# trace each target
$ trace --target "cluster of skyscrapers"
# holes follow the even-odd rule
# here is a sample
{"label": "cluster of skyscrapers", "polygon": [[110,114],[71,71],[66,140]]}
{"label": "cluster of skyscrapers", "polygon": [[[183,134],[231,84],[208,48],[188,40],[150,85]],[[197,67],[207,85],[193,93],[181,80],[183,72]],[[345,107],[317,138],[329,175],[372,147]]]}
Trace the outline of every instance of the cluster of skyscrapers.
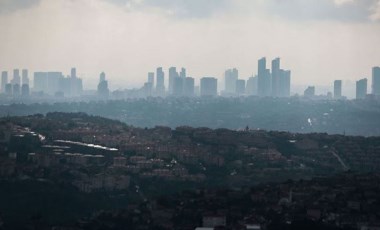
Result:
{"label": "cluster of skyscrapers", "polygon": [[[34,72],[34,83],[33,92],[38,95],[44,95],[72,97],[76,97],[82,95],[83,88],[82,79],[77,76],[75,68],[71,68],[71,75],[66,77],[60,72]],[[20,96],[23,97],[28,97],[30,93],[28,70],[24,69],[22,71],[22,76],[20,76],[19,69],[15,69],[13,72],[13,77],[10,82],[7,70],[2,72],[1,83],[1,92],[6,95],[15,97],[16,98]]]}
{"label": "cluster of skyscrapers", "polygon": [[[148,73],[148,81],[145,83],[143,88],[145,95],[150,96],[158,96],[162,97],[166,95],[171,95],[179,97],[193,97],[195,94],[195,89],[194,78],[187,76],[185,68],[181,68],[181,72],[178,72],[176,67],[169,68],[169,78],[168,89],[166,92],[165,81],[165,74],[162,67],[158,67],[155,74],[153,71]],[[156,74],[156,84],[155,81],[155,76]]]}
{"label": "cluster of skyscrapers", "polygon": [[13,76],[12,80],[9,81],[9,76],[7,71],[3,71],[1,74],[1,92],[8,95],[12,95],[18,97],[28,97],[30,93],[29,84],[28,70],[24,69],[22,71],[20,76],[20,71],[19,69],[15,69],[14,71],[13,69]]}
{"label": "cluster of skyscrapers", "polygon": [[[272,61],[272,66],[271,70],[266,68],[266,58],[261,58],[259,62],[258,74],[254,77],[250,77],[247,81],[243,79],[239,79],[239,71],[235,68],[226,70],[224,76],[225,89],[221,93],[222,96],[248,96],[252,95],[274,97],[290,97],[291,72],[288,70],[284,70],[280,68],[280,59],[277,58]],[[144,85],[143,89],[146,95],[151,96],[162,96],[191,97],[195,95],[206,96],[218,96],[218,79],[213,77],[204,77],[200,79],[199,87],[195,86],[194,78],[187,76],[185,67],[178,73],[176,67],[170,67],[168,71],[168,89],[165,88],[165,74],[162,67],[156,68],[156,73],[152,72],[148,72],[148,80]]]}
{"label": "cluster of skyscrapers", "polygon": [[255,77],[251,77],[246,81],[239,78],[238,70],[236,68],[230,69],[225,71],[225,90],[221,92],[223,96],[235,96],[248,95],[246,96],[254,95],[264,97],[290,97],[291,71],[287,70],[280,69],[280,58],[277,58],[272,61],[271,69],[267,69],[266,62],[265,56],[258,61],[258,72]]}
{"label": "cluster of skyscrapers", "polygon": [[[71,68],[71,74],[65,77],[61,72],[34,72],[34,84],[31,91],[29,87],[29,78],[27,69],[23,69],[20,74],[20,69],[14,69],[11,81],[7,71],[1,72],[1,94],[15,98],[26,98],[33,92],[34,95],[43,96],[43,95],[69,98],[75,98],[83,95],[83,86],[82,79],[77,76],[76,68]],[[267,68],[265,56],[258,60],[258,68],[256,76],[250,77],[247,81],[243,79],[239,79],[239,71],[235,68],[229,69],[224,72],[224,89],[220,93],[221,96],[231,97],[238,96],[283,97],[289,97],[291,85],[291,70],[280,69],[280,58],[275,58],[271,63],[271,69]],[[201,77],[199,86],[195,86],[195,79],[187,75],[185,68],[181,68],[179,72],[175,66],[168,69],[168,79],[167,88],[165,85],[165,73],[162,67],[158,67],[155,72],[148,72],[148,80],[141,89],[132,92],[138,92],[131,97],[147,97],[152,96],[163,97],[167,96],[182,97],[207,96],[219,96],[218,79],[213,77]],[[360,79],[356,83],[356,99],[363,99],[371,95],[378,97],[380,96],[380,67],[373,67],[372,72],[372,94],[368,94],[367,90],[368,86],[368,82],[367,78]],[[96,93],[99,99],[107,99],[111,96],[106,75],[103,71],[99,76],[99,81]],[[328,93],[327,98],[341,99],[344,98],[342,91],[342,80],[334,80],[333,93]],[[309,86],[304,92],[304,96],[308,98],[315,98],[315,86]],[[121,93],[116,91],[111,94]]]}
{"label": "cluster of skyscrapers", "polygon": [[275,58],[277,59],[272,60],[271,66],[271,70],[266,68],[266,58],[261,58],[258,62],[258,96],[286,97],[290,97],[291,74],[291,70],[284,70],[280,68],[280,58]]}

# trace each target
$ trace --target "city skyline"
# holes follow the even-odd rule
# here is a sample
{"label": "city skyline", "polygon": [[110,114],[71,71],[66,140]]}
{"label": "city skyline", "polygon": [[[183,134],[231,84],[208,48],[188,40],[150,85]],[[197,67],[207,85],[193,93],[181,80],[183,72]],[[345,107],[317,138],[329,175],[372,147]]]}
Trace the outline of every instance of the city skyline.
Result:
{"label": "city skyline", "polygon": [[273,0],[265,1],[230,0],[202,2],[198,0],[189,1],[111,0],[80,0],[76,1],[48,0],[14,1],[0,1],[0,25],[3,35],[0,39],[0,69],[12,69],[17,66],[27,68],[31,72],[44,69],[61,71],[76,66],[86,85],[95,90],[97,83],[91,85],[102,71],[106,72],[111,83],[109,87],[120,86],[124,88],[140,86],[145,81],[146,69],[152,70],[158,66],[184,66],[189,70],[187,74],[197,79],[206,76],[216,77],[219,81],[223,80],[223,71],[236,66],[241,77],[247,80],[257,68],[256,60],[263,56],[273,59],[278,56],[284,60],[283,65],[292,70],[292,78],[295,85],[330,85],[334,79],[355,82],[358,78],[369,77],[371,73],[370,68],[377,65],[380,58],[380,47],[376,44],[380,37],[380,30],[378,1],[337,0],[307,1],[292,0],[282,3]]}
{"label": "city skyline", "polygon": [[105,72],[100,72],[98,84],[95,90],[85,86],[75,67],[71,68],[70,75],[55,71],[41,72],[34,72],[32,81],[29,80],[29,69],[22,69],[20,76],[20,69],[13,69],[9,75],[7,71],[1,71],[1,86],[0,93],[4,96],[11,96],[15,98],[28,98],[30,94],[39,97],[48,95],[60,98],[64,98],[88,96],[93,96],[97,95],[98,99],[110,99],[120,97],[119,92],[123,92],[131,91],[123,97],[163,97],[170,96],[179,97],[212,96],[234,97],[239,96],[280,97],[289,97],[295,95],[302,95],[307,98],[315,98],[315,96],[322,96],[321,99],[325,98],[330,99],[364,99],[369,95],[374,95],[376,98],[380,93],[380,67],[376,66],[372,67],[371,84],[368,88],[368,78],[359,79],[355,82],[354,89],[354,96],[347,94],[347,88],[353,87],[343,84],[342,80],[334,80],[331,90],[324,93],[316,92],[316,86],[311,84],[300,93],[293,90],[294,86],[292,83],[292,70],[285,70],[281,68],[281,59],[277,57],[271,61],[271,69],[267,69],[267,61],[265,56],[258,60],[258,66],[257,73],[246,79],[239,78],[239,71],[235,68],[225,70],[224,75],[224,88],[221,87],[220,81],[216,78],[212,76],[205,76],[200,78],[196,83],[195,79],[187,74],[187,69],[182,67],[178,73],[177,67],[169,67],[165,78],[165,69],[161,67],[157,67],[155,72],[148,72],[146,80],[144,84],[136,89],[120,88],[114,90],[109,88],[109,82]]}

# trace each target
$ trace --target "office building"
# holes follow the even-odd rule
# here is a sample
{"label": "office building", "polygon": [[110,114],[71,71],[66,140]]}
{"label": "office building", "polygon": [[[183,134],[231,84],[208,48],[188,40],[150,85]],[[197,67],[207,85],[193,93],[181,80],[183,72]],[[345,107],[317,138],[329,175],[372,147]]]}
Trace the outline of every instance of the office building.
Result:
{"label": "office building", "polygon": [[30,94],[30,91],[29,84],[23,84],[21,88],[21,96],[24,98],[28,98]]}
{"label": "office building", "polygon": [[189,97],[193,97],[195,94],[195,83],[194,78],[190,77],[186,77],[185,79],[184,96]]}
{"label": "office building", "polygon": [[48,87],[48,76],[47,72],[35,72],[34,75],[34,91],[37,92],[47,93]]}
{"label": "office building", "polygon": [[367,82],[368,84],[367,78],[363,78],[365,79],[362,79],[358,81],[356,81],[356,99],[364,99],[366,97],[367,93]]}
{"label": "office building", "polygon": [[162,67],[158,67],[156,71],[156,92],[157,96],[161,97],[165,96],[165,88],[164,73]]}
{"label": "office building", "polygon": [[29,85],[29,84],[28,70],[27,69],[23,69],[22,72],[22,85],[26,84]]}
{"label": "office building", "polygon": [[59,94],[60,92],[61,97],[70,96],[71,94],[71,77],[69,76],[65,77],[62,77],[60,80],[60,89]]}
{"label": "office building", "polygon": [[372,94],[375,95],[380,95],[380,67],[373,67],[372,72]]}
{"label": "office building", "polygon": [[12,95],[15,97],[19,97],[21,94],[21,88],[19,84],[13,84],[12,91]]}
{"label": "office building", "polygon": [[169,94],[173,94],[174,84],[175,78],[179,77],[178,73],[177,72],[176,67],[170,67],[169,70]]}
{"label": "office building", "polygon": [[75,97],[81,96],[81,95],[83,91],[83,84],[82,79],[77,76],[77,73],[76,68],[72,68],[71,70],[70,83],[70,95],[68,96]]}
{"label": "office building", "polygon": [[99,82],[107,81],[106,80],[106,74],[103,72],[101,72],[99,76]]}
{"label": "office building", "polygon": [[6,84],[5,89],[5,94],[8,96],[12,96],[13,92],[12,91],[12,85],[13,84],[10,83]]}
{"label": "office building", "polygon": [[177,96],[178,97],[183,96],[184,87],[185,81],[186,78],[179,77],[175,77],[174,80],[173,86],[173,90],[172,94],[173,96]]}
{"label": "office building", "polygon": [[217,79],[212,77],[205,77],[200,80],[200,95],[203,96],[217,96]]}
{"label": "office building", "polygon": [[14,69],[13,71],[13,75],[12,84],[14,85],[16,84],[20,86],[21,84],[21,79],[19,69]]}
{"label": "office building", "polygon": [[226,70],[224,75],[225,79],[225,93],[228,94],[235,94],[236,92],[236,82],[238,79],[238,70],[235,68],[231,69]]}
{"label": "office building", "polygon": [[281,88],[280,81],[281,76],[280,63],[280,58],[277,58],[273,60],[272,61],[271,69],[272,73],[271,85],[272,91],[272,96],[275,97],[279,97],[281,92],[280,93]]}
{"label": "office building", "polygon": [[71,78],[71,95],[69,96],[74,97],[76,97],[81,96],[81,95],[83,91],[83,83],[81,78],[75,77],[77,78]]}
{"label": "office building", "polygon": [[149,72],[148,75],[148,83],[150,83],[153,89],[154,87],[154,72]]}
{"label": "office building", "polygon": [[7,71],[3,71],[1,75],[1,93],[5,93],[5,89],[7,84],[8,84],[8,73]]}
{"label": "office building", "polygon": [[62,91],[60,83],[61,83],[61,78],[62,80],[63,76],[61,72],[48,72],[47,75],[47,90],[44,92],[50,95],[54,95],[58,92]]}
{"label": "office building", "polygon": [[144,84],[141,90],[142,90],[142,95],[140,96],[145,97],[151,97],[153,93],[153,87],[152,83],[148,82],[144,83]]}
{"label": "office building", "polygon": [[237,95],[241,96],[245,94],[246,86],[246,81],[242,79],[240,79],[236,81],[236,90],[235,90]]}
{"label": "office building", "polygon": [[179,77],[184,78],[188,77],[187,76],[186,73],[186,69],[185,68],[181,68],[181,73],[180,71]]}
{"label": "office building", "polygon": [[250,77],[247,81],[246,88],[246,95],[251,96],[255,95],[255,96],[257,95],[257,91],[258,85],[257,87],[258,78],[257,76],[253,77],[254,76]]}
{"label": "office building", "polygon": [[104,72],[103,72],[100,74],[99,81],[97,88],[97,93],[99,97],[103,99],[107,99],[109,96],[108,81],[106,80],[106,76]]}
{"label": "office building", "polygon": [[279,81],[279,91],[277,95],[279,97],[288,97],[290,96],[291,80],[291,71],[289,70],[284,70],[280,69],[280,77],[278,83]]}
{"label": "office building", "polygon": [[71,74],[70,77],[73,78],[77,78],[76,69],[74,66],[71,70]]}
{"label": "office building", "polygon": [[335,80],[334,83],[334,99],[341,99],[342,97],[342,80]]}
{"label": "office building", "polygon": [[258,61],[258,95],[262,97],[271,96],[272,91],[271,88],[271,74],[269,69],[266,69],[266,58],[264,57]]}
{"label": "office building", "polygon": [[304,92],[304,97],[311,98],[313,98],[315,95],[315,87],[313,86],[309,86]]}

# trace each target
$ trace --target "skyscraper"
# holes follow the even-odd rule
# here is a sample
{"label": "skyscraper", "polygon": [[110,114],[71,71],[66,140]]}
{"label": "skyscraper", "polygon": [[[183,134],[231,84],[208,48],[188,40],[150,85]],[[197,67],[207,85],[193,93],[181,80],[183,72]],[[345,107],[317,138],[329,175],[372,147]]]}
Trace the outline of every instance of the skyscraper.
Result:
{"label": "skyscraper", "polygon": [[163,97],[165,94],[164,73],[162,67],[158,67],[156,71],[156,90],[157,96]]}
{"label": "skyscraper", "polygon": [[70,87],[70,96],[72,97],[76,97],[81,95],[83,90],[83,84],[82,79],[77,76],[77,73],[76,68],[72,68],[71,70]]}
{"label": "skyscraper", "polygon": [[240,96],[245,94],[246,87],[246,83],[245,80],[241,79],[238,79],[236,82],[236,94]]}
{"label": "skyscraper", "polygon": [[103,99],[107,99],[109,96],[108,81],[106,80],[106,76],[104,72],[103,72],[100,74],[99,81],[97,89],[97,93],[99,97]]}
{"label": "skyscraper", "polygon": [[271,65],[272,71],[272,84],[271,86],[272,90],[272,94],[270,94],[274,97],[279,97],[281,93],[280,90],[281,90],[280,85],[281,72],[280,67],[280,58],[277,58],[272,61],[272,67]]}
{"label": "skyscraper", "polygon": [[201,78],[200,83],[200,95],[203,96],[217,96],[217,79],[212,77],[203,77],[205,78]]}
{"label": "skyscraper", "polygon": [[188,77],[187,76],[186,73],[186,69],[185,68],[181,68],[181,73],[180,71],[179,77],[184,78]]}
{"label": "skyscraper", "polygon": [[185,79],[187,78],[178,77],[175,77],[174,80],[173,86],[173,90],[172,95],[179,97],[179,96],[183,96],[184,87],[185,83]]}
{"label": "skyscraper", "polygon": [[141,90],[142,90],[142,95],[140,95],[144,97],[148,97],[152,96],[153,87],[152,84],[153,83],[147,82],[145,83],[144,84],[144,85]]}
{"label": "skyscraper", "polygon": [[372,72],[372,94],[376,95],[380,95],[380,67],[373,67]]}
{"label": "skyscraper", "polygon": [[257,76],[253,77],[254,76],[250,77],[247,81],[246,88],[246,94],[250,96],[255,95],[257,95],[257,91],[258,85],[257,87],[258,78]]}
{"label": "skyscraper", "polygon": [[66,97],[71,95],[71,84],[72,78],[69,76],[65,77],[63,76],[60,80],[60,94],[65,97]]}
{"label": "skyscraper", "polygon": [[77,76],[76,72],[76,68],[74,67],[72,68],[71,69],[71,76],[70,74],[71,78],[76,78]]}
{"label": "skyscraper", "polygon": [[14,91],[12,93],[14,97],[19,97],[21,94],[21,86],[18,84],[13,84],[12,90]]}
{"label": "skyscraper", "polygon": [[356,99],[364,99],[366,97],[367,93],[367,78],[363,78],[365,79],[362,79],[356,82]]}
{"label": "skyscraper", "polygon": [[179,76],[177,72],[176,67],[170,67],[169,70],[169,94],[173,94],[174,82],[176,77],[180,77]]}
{"label": "skyscraper", "polygon": [[47,72],[35,72],[34,75],[34,91],[37,92],[42,92],[47,93],[48,87],[48,76]]}
{"label": "skyscraper", "polygon": [[291,71],[289,70],[284,70],[280,69],[279,89],[278,97],[288,97],[290,96],[291,80]]}
{"label": "skyscraper", "polygon": [[230,94],[235,94],[236,92],[236,82],[238,79],[238,70],[235,68],[231,69],[229,69],[225,71],[225,93]]}
{"label": "skyscraper", "polygon": [[27,69],[23,69],[22,72],[22,85],[26,84],[29,85],[29,84],[28,70]]}
{"label": "skyscraper", "polygon": [[8,84],[8,73],[7,71],[3,71],[1,75],[1,92],[4,93],[5,93],[5,89],[7,84]]}
{"label": "skyscraper", "polygon": [[24,99],[25,98],[29,97],[30,93],[30,91],[29,84],[23,84],[21,88],[21,95]]}
{"label": "skyscraper", "polygon": [[21,83],[21,79],[19,69],[14,69],[13,72],[13,76],[12,83],[13,85],[18,84],[20,87]]}
{"label": "skyscraper", "polygon": [[313,86],[309,86],[304,92],[304,97],[311,98],[313,98],[315,95],[315,87]]}
{"label": "skyscraper", "polygon": [[13,84],[10,83],[6,84],[5,89],[5,94],[8,96],[12,96],[12,85]]}
{"label": "skyscraper", "polygon": [[106,80],[106,74],[103,72],[101,72],[99,78],[99,82],[107,81]]}
{"label": "skyscraper", "polygon": [[48,72],[47,75],[47,90],[44,92],[47,93],[52,96],[54,95],[58,92],[63,91],[61,90],[61,86],[60,84],[63,77],[63,76],[62,72]]}
{"label": "skyscraper", "polygon": [[268,96],[270,96],[272,92],[271,87],[271,77],[270,70],[268,69],[266,69],[266,58],[264,57],[258,61],[258,95],[263,97]]}
{"label": "skyscraper", "polygon": [[149,72],[148,75],[148,83],[150,83],[153,89],[154,86],[154,72]]}
{"label": "skyscraper", "polygon": [[342,80],[335,80],[334,83],[334,99],[340,99],[342,96]]}
{"label": "skyscraper", "polygon": [[74,77],[76,78],[71,78],[71,96],[73,97],[77,97],[81,95],[83,91],[83,83],[81,78],[78,78],[78,76]]}
{"label": "skyscraper", "polygon": [[194,89],[195,89],[194,86],[195,88],[194,78],[190,77],[186,77],[185,79],[184,96],[189,97],[193,97],[195,92]]}

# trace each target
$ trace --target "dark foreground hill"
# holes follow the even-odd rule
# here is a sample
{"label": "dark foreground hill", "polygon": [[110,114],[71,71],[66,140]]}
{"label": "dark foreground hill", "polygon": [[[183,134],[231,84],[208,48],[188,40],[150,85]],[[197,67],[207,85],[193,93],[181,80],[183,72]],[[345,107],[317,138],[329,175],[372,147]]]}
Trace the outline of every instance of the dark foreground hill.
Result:
{"label": "dark foreground hill", "polygon": [[[330,135],[322,133],[298,134],[283,132],[250,130],[248,126],[240,131],[224,129],[194,128],[184,126],[171,129],[167,127],[139,128],[128,126],[121,122],[82,113],[47,113],[49,114],[17,117],[7,117],[0,119],[0,189],[0,215],[7,227],[34,228],[55,225],[74,226],[78,229],[121,229],[123,224],[133,229],[152,229],[190,229],[195,226],[202,226],[204,221],[225,221],[230,228],[251,222],[266,226],[289,227],[309,225],[319,229],[327,227],[338,228],[353,226],[363,218],[370,224],[377,219],[378,206],[374,188],[367,186],[377,186],[380,167],[380,137],[368,137],[337,135]],[[347,173],[337,179],[333,176],[352,170],[358,174]],[[310,182],[301,182],[315,178],[330,178],[334,179],[314,180]],[[178,195],[185,191],[189,191],[189,195]],[[80,217],[86,218],[77,223]],[[301,181],[296,183],[287,180]],[[182,204],[183,198],[188,200]]]}

